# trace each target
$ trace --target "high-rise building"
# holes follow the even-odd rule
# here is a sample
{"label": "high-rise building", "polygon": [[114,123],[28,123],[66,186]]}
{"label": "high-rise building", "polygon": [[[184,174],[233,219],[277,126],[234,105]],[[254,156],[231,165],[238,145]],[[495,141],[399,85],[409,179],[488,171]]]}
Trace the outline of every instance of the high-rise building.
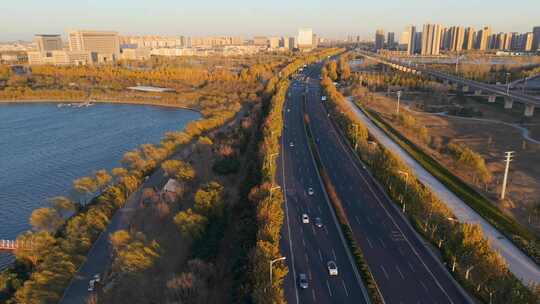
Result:
{"label": "high-rise building", "polygon": [[390,49],[394,48],[396,43],[395,40],[395,33],[393,32],[388,32],[387,35],[387,47]]}
{"label": "high-rise building", "polygon": [[275,49],[279,48],[280,44],[281,37],[271,37],[267,40],[269,40],[269,48],[271,49]]}
{"label": "high-rise building", "polygon": [[450,28],[444,27],[442,27],[441,32],[441,36],[440,49],[445,50],[450,50],[451,41]]}
{"label": "high-rise building", "polygon": [[416,37],[416,27],[412,25],[411,25],[407,27],[402,36],[402,42],[404,42],[407,46],[407,53],[408,55],[412,55],[416,53],[416,46],[417,42]]}
{"label": "high-rise building", "polygon": [[440,51],[441,37],[441,32],[442,30],[440,25],[434,24],[425,24],[423,27],[422,36],[422,40],[421,55],[439,55]]}
{"label": "high-rise building", "polygon": [[533,33],[531,32],[527,32],[529,33],[524,33],[521,35],[520,44],[520,50],[528,52],[533,50]]}
{"label": "high-rise building", "polygon": [[113,31],[101,31],[79,30],[68,32],[69,40],[69,46],[71,51],[87,51],[96,53],[100,56],[103,56],[103,61],[113,61],[119,58],[120,52],[118,33]]}
{"label": "high-rise building", "polygon": [[475,41],[476,40],[475,36],[475,32],[474,28],[470,27],[468,27],[465,29],[464,36],[464,40],[463,49],[466,50],[470,50],[474,49]]}
{"label": "high-rise building", "polygon": [[462,51],[464,43],[465,35],[465,31],[463,27],[459,26],[454,26],[450,28],[449,33],[450,45],[449,50],[450,50],[454,52],[458,52]]}
{"label": "high-rise building", "polygon": [[415,32],[414,45],[414,52],[415,54],[419,54],[421,53],[422,45],[422,32]]}
{"label": "high-rise building", "polygon": [[37,50],[40,52],[52,51],[57,50],[62,50],[63,46],[63,43],[60,35],[54,34],[55,35],[38,34],[40,35],[35,35],[35,39],[34,39],[37,46]]}
{"label": "high-rise building", "polygon": [[294,49],[298,47],[297,45],[297,41],[295,37],[290,37],[288,38],[289,40],[289,47],[290,49]]}
{"label": "high-rise building", "polygon": [[533,50],[539,50],[540,48],[540,26],[534,26],[533,29],[532,34],[533,32],[533,37],[532,46]]}
{"label": "high-rise building", "polygon": [[489,47],[490,38],[491,34],[491,27],[487,26],[478,31],[477,38],[477,49],[483,51],[487,50]]}
{"label": "high-rise building", "polygon": [[384,31],[383,29],[379,29],[376,31],[375,38],[375,49],[377,50],[382,49],[384,48],[385,38]]}
{"label": "high-rise building", "polygon": [[299,28],[298,33],[297,42],[298,48],[304,49],[308,49],[313,48],[313,30],[310,28]]}

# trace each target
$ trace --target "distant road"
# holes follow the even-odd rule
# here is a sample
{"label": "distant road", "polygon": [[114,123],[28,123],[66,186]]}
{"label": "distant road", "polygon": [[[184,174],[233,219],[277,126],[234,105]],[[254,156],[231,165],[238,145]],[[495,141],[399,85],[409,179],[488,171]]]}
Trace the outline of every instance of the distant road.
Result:
{"label": "distant road", "polygon": [[[310,303],[368,303],[367,292],[364,287],[355,265],[340,234],[336,219],[325,196],[315,167],[308,148],[308,144],[303,127],[301,106],[305,85],[295,79],[288,90],[289,96],[284,107],[284,123],[285,127],[283,131],[281,153],[279,163],[279,181],[285,196],[285,223],[282,231],[281,252],[285,256],[289,271],[284,283],[285,296],[289,304]],[[333,277],[329,276],[326,263],[331,260],[335,261],[338,267],[339,276]],[[308,276],[309,286],[306,290],[299,288],[298,277],[301,272]],[[315,217],[321,218],[324,228],[317,228],[313,222]],[[310,216],[310,224],[302,223],[301,217],[304,213]],[[313,195],[308,195],[309,187],[313,188]]]}

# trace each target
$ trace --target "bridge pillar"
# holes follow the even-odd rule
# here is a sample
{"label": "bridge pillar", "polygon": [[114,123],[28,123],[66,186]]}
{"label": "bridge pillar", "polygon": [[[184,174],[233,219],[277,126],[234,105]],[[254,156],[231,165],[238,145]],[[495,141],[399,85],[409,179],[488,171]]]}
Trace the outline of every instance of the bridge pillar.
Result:
{"label": "bridge pillar", "polygon": [[469,90],[469,86],[465,85],[463,86],[462,87],[462,91],[464,92],[468,92]]}
{"label": "bridge pillar", "polygon": [[488,102],[490,103],[494,103],[496,99],[496,95],[490,95],[488,98]]}
{"label": "bridge pillar", "polygon": [[507,109],[512,109],[513,105],[513,99],[506,97],[505,96],[505,101],[504,108]]}
{"label": "bridge pillar", "polygon": [[474,95],[477,96],[481,95],[482,93],[482,91],[480,90],[475,90]]}
{"label": "bridge pillar", "polygon": [[524,116],[527,117],[532,117],[534,115],[534,111],[535,107],[533,104],[527,104],[525,105],[525,109]]}

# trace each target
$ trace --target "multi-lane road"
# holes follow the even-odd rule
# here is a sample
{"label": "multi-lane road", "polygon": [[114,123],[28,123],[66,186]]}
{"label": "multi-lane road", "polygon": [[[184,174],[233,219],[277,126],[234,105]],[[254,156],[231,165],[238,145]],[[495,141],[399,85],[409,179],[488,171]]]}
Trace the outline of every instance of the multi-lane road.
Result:
{"label": "multi-lane road", "polygon": [[[332,182],[337,190],[357,241],[362,249],[366,259],[386,303],[467,303],[472,301],[454,280],[442,264],[414,230],[396,207],[374,181],[367,170],[355,160],[348,146],[344,143],[331,122],[321,100],[321,90],[319,82],[320,65],[315,65],[308,70],[309,79],[305,111],[309,115],[310,123],[323,166],[327,169]],[[302,226],[297,218],[303,211],[318,212],[318,216],[328,216],[329,209],[316,210],[312,201],[305,205],[308,198],[301,190],[309,185],[317,186],[317,176],[307,145],[307,136],[303,128],[301,101],[294,97],[295,89],[293,84],[293,96],[287,104],[291,112],[286,114],[284,142],[295,140],[295,148],[284,147],[286,187],[295,191],[294,195],[287,194],[290,221],[298,221],[297,225]],[[291,227],[292,249],[306,252],[305,260],[309,260],[309,251],[318,252],[316,247],[305,249],[302,242],[311,232],[305,229],[297,230]],[[338,232],[325,235],[325,241],[316,245],[325,248],[330,243],[340,244]],[[296,259],[303,261],[301,253],[295,255],[295,272],[306,271],[304,267],[319,267],[310,263],[300,264]],[[324,294],[320,283],[313,286],[319,294]],[[327,297],[328,301],[335,303],[343,303],[337,298]],[[290,286],[291,282],[286,282],[286,287]],[[344,276],[344,285],[348,283]],[[302,303],[307,298],[301,297]]]}
{"label": "multi-lane road", "polygon": [[[285,279],[285,295],[289,304],[306,303],[367,303],[367,293],[365,289],[338,227],[337,222],[324,193],[308,147],[307,139],[303,128],[301,104],[303,97],[305,86],[301,81],[295,80],[290,86],[284,110],[284,128],[282,138],[282,146],[279,162],[279,181],[285,196],[285,210],[286,214],[281,247],[289,268],[289,273]],[[334,261],[338,267],[338,276],[330,276],[327,267],[327,261]],[[299,286],[298,278],[301,273],[307,275],[309,287],[304,289]],[[314,220],[317,216],[321,219],[323,227],[314,226]],[[302,214],[308,214],[311,223],[302,223]],[[313,189],[313,195],[309,194],[308,188]]]}

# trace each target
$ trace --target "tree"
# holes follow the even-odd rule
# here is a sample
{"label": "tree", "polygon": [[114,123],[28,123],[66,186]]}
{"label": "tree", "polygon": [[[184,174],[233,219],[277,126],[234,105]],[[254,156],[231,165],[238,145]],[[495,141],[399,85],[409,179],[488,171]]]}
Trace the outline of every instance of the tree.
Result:
{"label": "tree", "polygon": [[192,239],[198,239],[205,231],[208,220],[205,216],[199,214],[192,211],[191,208],[186,211],[181,211],[174,217],[174,221],[181,233],[183,237],[188,237]]}
{"label": "tree", "polygon": [[73,187],[74,189],[77,193],[85,198],[86,196],[94,194],[97,190],[97,184],[95,180],[90,177],[81,177],[83,178],[76,179],[73,183]]}
{"label": "tree", "polygon": [[119,230],[111,236],[111,241],[115,250],[115,257],[113,263],[113,268],[120,272],[131,275],[135,275],[153,266],[155,262],[160,255],[160,248],[156,241],[147,241],[145,235],[140,232],[127,236],[125,231]]}
{"label": "tree", "polygon": [[333,61],[329,61],[327,65],[327,69],[328,77],[333,81],[337,81],[338,77],[337,70],[337,66],[336,62],[332,60]]}
{"label": "tree", "polygon": [[95,176],[95,181],[97,188],[98,188],[102,190],[107,186],[108,186],[112,179],[111,175],[105,170],[103,169],[96,171]]}
{"label": "tree", "polygon": [[180,160],[167,160],[162,163],[161,167],[169,177],[174,178],[180,181],[188,182],[193,180],[195,177],[195,171],[192,166]]}
{"label": "tree", "polygon": [[218,183],[214,181],[206,184],[200,189],[196,192],[195,197],[195,210],[200,213],[209,217],[221,215],[223,207],[223,186]]}
{"label": "tree", "polygon": [[35,231],[45,231],[50,233],[54,233],[63,223],[64,221],[55,209],[49,208],[38,208],[33,211],[30,218],[30,223]]}
{"label": "tree", "polygon": [[48,201],[51,206],[56,212],[64,217],[65,217],[76,211],[76,207],[74,203],[68,198],[63,196],[58,196],[48,199]]}
{"label": "tree", "polygon": [[44,231],[37,232],[33,232],[27,231],[17,237],[17,241],[25,244],[25,246],[22,246],[15,250],[15,255],[18,259],[23,260],[27,260],[35,267],[47,256],[50,251],[55,249],[54,246],[57,242],[55,238],[49,233]]}

